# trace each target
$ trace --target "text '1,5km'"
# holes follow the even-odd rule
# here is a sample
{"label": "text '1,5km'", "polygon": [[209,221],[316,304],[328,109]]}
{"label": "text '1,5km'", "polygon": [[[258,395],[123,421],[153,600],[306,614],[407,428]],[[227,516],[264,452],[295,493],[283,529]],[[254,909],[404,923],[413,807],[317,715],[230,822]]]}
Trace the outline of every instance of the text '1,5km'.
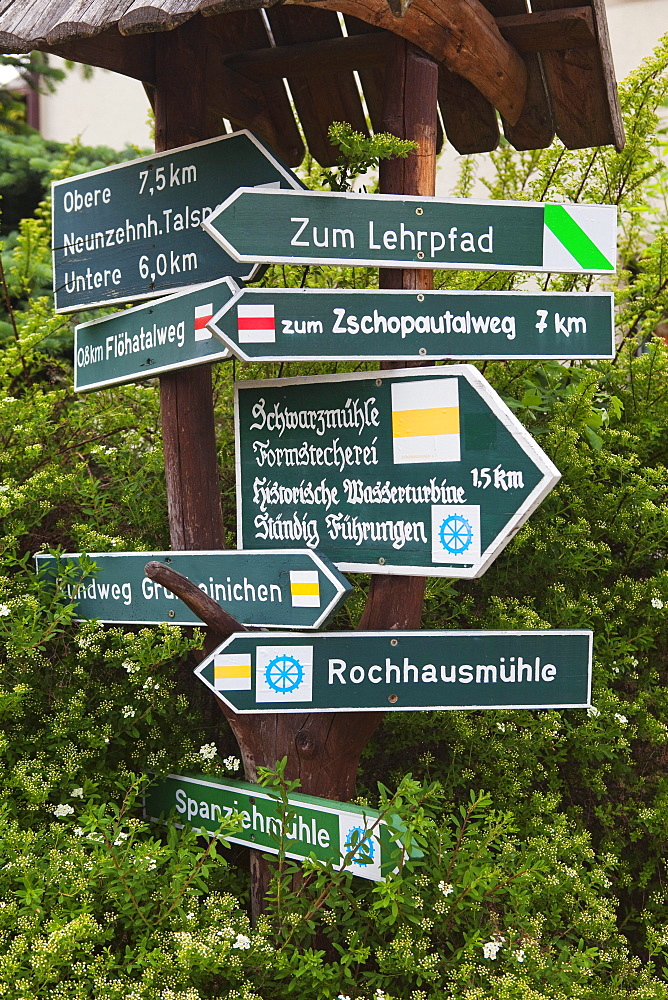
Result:
{"label": "text '1,5km'", "polygon": [[473,365],[452,366],[236,383],[235,396],[238,536],[245,549],[301,545],[322,551],[343,571],[395,573],[474,578],[481,575],[560,478],[557,469]]}
{"label": "text '1,5km'", "polygon": [[247,187],[236,190],[203,223],[204,229],[237,261],[261,260],[274,263],[317,263],[341,265],[547,271],[582,273],[609,273],[615,271],[617,211],[614,206],[496,201],[478,201],[411,197],[400,195],[367,195],[340,193],[256,190]]}
{"label": "text '1,5km'", "polygon": [[234,711],[241,714],[305,712],[530,708],[577,708],[590,706],[592,637],[591,631],[486,631],[336,632],[305,635],[294,633],[237,633],[217,648],[195,670],[196,675]]}

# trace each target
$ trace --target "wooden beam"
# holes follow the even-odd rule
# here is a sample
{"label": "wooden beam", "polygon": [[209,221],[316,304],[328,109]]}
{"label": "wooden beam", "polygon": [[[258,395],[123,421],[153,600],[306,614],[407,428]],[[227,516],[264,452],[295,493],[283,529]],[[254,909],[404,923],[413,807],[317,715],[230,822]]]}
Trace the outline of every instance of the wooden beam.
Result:
{"label": "wooden beam", "polygon": [[[525,100],[527,84],[527,71],[522,57],[501,35],[494,19],[479,0],[415,0],[402,18],[395,18],[387,6],[379,10],[377,0],[319,0],[317,7],[334,10],[359,18],[402,37],[424,51],[439,63],[444,62],[452,71],[469,80],[508,121],[514,123],[518,120]],[[303,4],[306,0],[287,0],[280,9],[287,10],[292,3]]]}
{"label": "wooden beam", "polygon": [[[604,0],[592,0],[587,5],[591,10],[597,43],[596,47],[587,49],[577,48],[558,51],[546,51],[541,54],[557,134],[567,148],[573,149],[612,144],[619,150],[624,146],[624,131],[618,99],[612,55],[609,41]],[[583,6],[581,0],[532,0],[533,11],[552,11],[570,7],[577,8]]]}
{"label": "wooden beam", "polygon": [[461,154],[486,152],[496,149],[499,141],[499,131],[496,112],[490,102],[467,80],[451,71],[443,62],[439,67],[438,99],[446,135],[453,147]]}
{"label": "wooden beam", "polygon": [[311,42],[247,51],[225,57],[226,68],[255,80],[281,79],[295,74],[304,75],[313,73],[330,74],[385,65],[390,37],[385,31],[366,34],[318,40]]}
{"label": "wooden beam", "polygon": [[592,11],[589,7],[578,7],[566,10],[548,11],[502,17],[495,19],[501,34],[521,53],[597,47]]}
{"label": "wooden beam", "polygon": [[[368,131],[357,84],[352,71],[333,68],[323,72],[306,74],[298,67],[288,78],[289,87],[309,150],[320,165],[326,167],[338,163],[341,151],[329,141],[328,128],[334,122],[348,122],[356,132],[366,135]],[[338,15],[330,11],[289,7],[282,5],[268,8],[267,16],[276,44],[281,47],[294,44],[311,44],[325,40],[340,39],[342,35]]]}
{"label": "wooden beam", "polygon": [[134,36],[130,38],[123,38],[114,27],[93,37],[84,37],[44,47],[43,51],[77,62],[109,70],[151,84],[155,82],[155,70],[154,53],[155,35]]}
{"label": "wooden beam", "polygon": [[[550,147],[554,138],[555,132],[551,109],[544,77],[541,56],[537,53],[524,53],[523,57],[527,70],[527,89],[525,102],[519,119],[512,124],[502,116],[502,124],[505,137],[517,150],[530,150]],[[484,0],[486,7],[496,18],[517,15],[524,15],[528,13],[528,0]]]}
{"label": "wooden beam", "polygon": [[241,52],[251,55],[257,50],[263,50],[269,41],[261,14],[257,11],[241,11],[208,18],[203,22],[207,43],[207,103],[211,110],[228,119],[237,127],[248,127],[261,138],[290,166],[297,166],[303,158],[304,148],[291,105],[283,81],[279,79],[253,80],[226,65],[226,60]]}

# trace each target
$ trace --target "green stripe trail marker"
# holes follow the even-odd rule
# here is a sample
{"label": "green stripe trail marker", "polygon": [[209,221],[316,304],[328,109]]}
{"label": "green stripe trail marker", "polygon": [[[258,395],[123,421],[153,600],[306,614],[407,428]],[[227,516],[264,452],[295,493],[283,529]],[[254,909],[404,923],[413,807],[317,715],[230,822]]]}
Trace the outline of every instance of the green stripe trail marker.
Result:
{"label": "green stripe trail marker", "polygon": [[258,274],[257,262],[241,267],[207,237],[200,227],[204,218],[241,183],[303,189],[303,183],[247,130],[163,152],[52,183],[54,295],[57,313],[155,297],[229,275],[246,280]]}
{"label": "green stripe trail marker", "polygon": [[452,292],[446,291],[352,290],[236,288],[234,297],[225,301],[209,323],[209,329],[238,357],[245,361],[379,360],[422,359],[577,359],[614,357],[613,295],[609,293]]}
{"label": "green stripe trail marker", "polygon": [[415,196],[264,190],[242,187],[234,192],[203,222],[203,228],[238,262],[257,260],[276,263],[308,263],[392,267],[458,268],[492,270],[550,271],[576,273],[610,273],[615,270],[617,210],[616,206],[423,198]]}
{"label": "green stripe trail marker", "polygon": [[213,315],[233,294],[228,279],[222,279],[97,320],[78,325],[75,329],[74,366],[74,391],[83,392],[135,381],[174,370],[230,358],[230,353],[206,327]]}
{"label": "green stripe trail marker", "polygon": [[[68,596],[77,602],[78,617],[83,620],[94,618],[106,623],[203,625],[201,620],[170,591],[145,575],[144,568],[148,561],[159,561],[187,577],[243,624],[264,627],[316,629],[351,595],[352,587],[327,558],[311,550],[283,550],[275,551],[120,552],[87,554],[86,558],[96,564],[97,573],[76,577],[66,584]],[[79,566],[80,553],[66,553],[59,556],[39,552],[36,556],[37,570],[44,570],[54,580],[65,568]]]}
{"label": "green stripe trail marker", "polygon": [[237,714],[304,712],[580,708],[590,707],[592,647],[591,631],[530,631],[445,631],[331,632],[306,635],[295,633],[236,633],[213,651],[195,670],[195,674]]}
{"label": "green stripe trail marker", "polygon": [[[190,826],[214,834],[222,819],[236,813],[242,817],[243,831],[225,836],[228,841],[278,855],[283,824],[280,800],[261,786],[241,781],[189,775],[171,774],[151,785],[146,793],[144,807],[145,817],[156,821],[175,811],[180,819],[176,826]],[[355,850],[344,869],[363,878],[380,882],[394,867],[391,859],[398,845],[392,843],[390,831],[377,810],[294,793],[289,796],[289,809],[294,815],[285,828],[287,858],[302,860],[311,856],[324,863],[331,862],[337,868],[342,868],[346,855]],[[401,830],[401,821],[396,817],[391,817],[392,826]],[[422,856],[417,849],[412,856]]]}
{"label": "green stripe trail marker", "polygon": [[471,578],[480,577],[559,479],[557,469],[476,368],[469,364],[243,382],[235,386],[238,540],[244,549],[301,545],[324,552],[343,571]]}

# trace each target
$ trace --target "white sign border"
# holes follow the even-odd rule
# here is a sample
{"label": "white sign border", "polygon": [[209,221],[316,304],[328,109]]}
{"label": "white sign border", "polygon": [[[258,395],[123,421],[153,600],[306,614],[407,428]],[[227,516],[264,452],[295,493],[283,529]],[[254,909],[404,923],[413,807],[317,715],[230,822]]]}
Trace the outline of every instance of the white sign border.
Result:
{"label": "white sign border", "polygon": [[[422,207],[431,205],[484,206],[491,208],[502,206],[522,208],[544,209],[547,202],[444,198],[381,194],[360,194],[353,192],[330,192],[306,190],[260,190],[252,187],[239,187],[220,204],[202,223],[202,227],[235,261],[243,263],[258,258],[239,252],[211,223],[244,194],[252,193],[270,196],[283,195],[306,195],[310,198],[344,199],[340,210],[343,218],[347,210],[354,210],[351,204],[363,202],[376,204],[380,201],[399,203],[417,204]],[[544,263],[537,265],[458,261],[454,262],[426,260],[415,257],[404,259],[396,258],[330,257],[274,255],[262,255],[265,263],[358,267],[403,268],[437,270],[459,270],[521,272],[613,275],[616,270],[616,245],[605,251],[612,256],[613,265],[611,269],[586,269],[579,266],[555,268]],[[599,214],[604,210],[615,215],[615,233],[614,240],[616,244],[617,206],[582,203],[558,203],[564,208],[593,210]]]}
{"label": "white sign border", "polygon": [[[555,704],[547,706],[541,703],[512,705],[461,705],[451,706],[396,705],[388,704],[382,707],[368,707],[338,706],[334,708],[320,708],[304,704],[295,708],[281,708],[273,704],[266,708],[257,707],[240,711],[207,681],[202,672],[207,665],[236,639],[256,638],[256,633],[234,633],[214,650],[192,671],[215,696],[237,715],[282,714],[330,714],[340,712],[358,713],[380,711],[480,711],[585,709],[591,707],[593,652],[593,631],[587,629],[491,630],[473,630],[418,630],[396,631],[332,632],[320,633],[321,638],[348,639],[371,637],[393,639],[432,636],[462,636],[466,637],[485,636],[568,636],[579,635],[588,637],[587,702]],[[319,637],[308,633],[276,632],[257,635],[258,643],[274,642],[283,638],[292,642],[301,638],[312,644]]]}
{"label": "white sign border", "polygon": [[561,474],[556,467],[479,371],[473,365],[463,364],[418,368],[372,371],[263,380],[236,381],[234,387],[235,458],[237,502],[237,539],[244,547],[243,516],[243,500],[240,453],[239,392],[245,388],[254,389],[348,381],[406,378],[443,377],[462,376],[474,388],[542,474],[542,478],[524,500],[505,528],[481,554],[480,560],[474,566],[416,566],[408,564],[349,562],[330,559],[341,572],[357,572],[378,575],[402,575],[449,578],[476,579],[483,575],[514,535],[559,481]]}
{"label": "white sign border", "polygon": [[[183,152],[244,135],[259,149],[296,192],[305,190],[292,171],[278,160],[272,152],[248,129],[241,129],[232,133],[154,153],[119,164],[113,164],[98,170],[90,171],[52,182],[52,189],[79,179],[102,175],[111,171],[115,172],[147,162],[151,162]],[[193,285],[182,285],[174,288],[104,300],[72,306],[58,306],[58,289],[54,288],[54,313],[59,314],[68,314],[132,302],[148,300],[175,294],[189,290]],[[253,265],[247,275],[240,276],[238,280],[247,281],[254,280],[258,271],[267,262],[254,260],[250,261]],[[55,200],[52,196],[51,213],[52,235],[55,231]],[[54,281],[56,270],[55,255],[57,248],[52,244],[51,253]],[[217,213],[219,206],[210,214]],[[248,190],[258,190],[252,187]]]}
{"label": "white sign border", "polygon": [[[385,289],[338,289],[242,287],[236,286],[236,293],[212,318],[206,327],[223,342],[231,353],[242,361],[250,363],[263,362],[305,362],[364,361],[368,362],[391,360],[403,361],[410,360],[428,361],[451,360],[459,361],[542,360],[613,360],[615,355],[614,294],[610,292],[562,292],[546,293],[526,291],[429,290]],[[317,357],[310,355],[269,353],[250,355],[218,326],[218,321],[235,307],[239,301],[248,298],[250,303],[254,295],[327,295],[342,296],[353,295],[362,299],[366,296],[380,296],[384,299],[396,296],[445,296],[452,298],[471,296],[482,299],[492,296],[514,298],[531,296],[537,300],[543,295],[570,300],[579,297],[591,299],[592,295],[609,301],[611,322],[610,351],[604,354],[583,353],[576,354],[567,349],[561,354],[514,354],[510,356],[501,352],[494,354],[468,353],[421,353],[417,348],[413,354],[355,354],[353,350],[343,350],[337,355],[319,353]],[[227,278],[231,285],[236,284],[232,278]]]}
{"label": "white sign border", "polygon": [[[317,569],[321,571],[334,586],[336,593],[334,597],[312,626],[303,625],[293,626],[283,623],[264,623],[257,625],[252,623],[240,622],[252,628],[265,629],[271,628],[288,629],[293,627],[300,630],[316,630],[333,614],[346,595],[351,596],[354,588],[351,584],[345,588],[332,569],[336,569],[326,555],[318,550],[304,549],[267,549],[189,550],[170,550],[143,552],[124,552],[59,553],[37,552],[34,556],[37,570],[41,560],[61,558],[75,559],[84,555],[93,560],[96,556],[111,557],[142,557],[149,561],[154,558],[177,556],[203,556],[216,557],[237,554],[256,556],[307,556],[312,559]],[[96,620],[104,624],[141,625],[159,625],[166,624],[193,627],[197,627],[197,622],[173,619],[163,620],[152,619],[137,620],[99,618],[93,619],[76,618],[77,621]],[[220,606],[232,614],[229,604]]]}
{"label": "white sign border", "polygon": [[100,318],[75,325],[74,354],[74,392],[85,393],[109,387],[139,382],[168,372],[231,359],[234,354],[226,347],[222,352],[186,362],[181,361],[174,364],[152,368],[144,374],[139,373],[88,384],[82,387],[78,383],[77,355],[79,331],[104,324],[111,320],[155,307],[179,298],[225,284],[227,284],[235,297],[237,287],[230,278],[226,277],[198,285],[194,285],[158,299],[153,299],[129,309],[120,311]]}

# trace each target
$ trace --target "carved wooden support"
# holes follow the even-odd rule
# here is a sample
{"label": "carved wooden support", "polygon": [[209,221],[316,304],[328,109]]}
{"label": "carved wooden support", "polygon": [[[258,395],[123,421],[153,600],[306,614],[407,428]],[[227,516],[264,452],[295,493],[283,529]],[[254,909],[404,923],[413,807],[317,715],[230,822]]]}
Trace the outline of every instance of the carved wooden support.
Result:
{"label": "carved wooden support", "polygon": [[[404,38],[439,62],[445,62],[450,69],[471,82],[507,120],[514,123],[519,118],[526,95],[527,71],[521,56],[501,35],[494,18],[478,0],[415,0],[402,18],[395,18],[389,8],[379,9],[376,0],[319,0],[317,7],[338,11],[367,21]],[[302,0],[286,0],[290,3]]]}

